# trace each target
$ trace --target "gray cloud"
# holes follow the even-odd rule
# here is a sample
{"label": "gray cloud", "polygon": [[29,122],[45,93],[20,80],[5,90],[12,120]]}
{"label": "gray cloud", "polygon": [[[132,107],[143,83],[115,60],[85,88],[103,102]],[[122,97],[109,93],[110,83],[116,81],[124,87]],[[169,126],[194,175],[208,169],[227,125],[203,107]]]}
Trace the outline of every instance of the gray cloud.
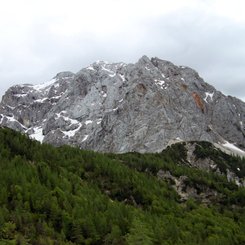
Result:
{"label": "gray cloud", "polygon": [[228,19],[224,18],[218,18],[214,16],[207,16],[201,12],[191,13],[188,11],[184,12],[182,11],[156,20],[149,28],[154,27],[148,32],[156,44],[153,49],[161,58],[169,60],[177,64],[190,66],[198,71],[205,81],[211,84],[224,93],[236,96],[245,100],[245,75],[243,71],[245,66],[245,26],[241,24],[235,23]]}
{"label": "gray cloud", "polygon": [[[22,35],[20,34],[16,40],[8,40],[0,46],[0,96],[10,85],[21,83],[39,83],[50,79],[58,72],[68,70],[75,72],[99,59],[114,62],[120,61],[129,62],[134,62],[144,54],[152,57],[156,56],[163,59],[169,60],[178,65],[187,65],[198,71],[205,81],[211,84],[224,93],[239,97],[245,101],[245,77],[244,73],[245,61],[245,24],[224,17],[220,17],[197,9],[190,9],[184,8],[167,14],[136,19],[129,25],[123,24],[109,32],[99,33],[87,30],[79,32],[75,35],[63,35],[53,32],[50,28],[51,19],[39,19]],[[103,31],[103,25],[99,26]]]}

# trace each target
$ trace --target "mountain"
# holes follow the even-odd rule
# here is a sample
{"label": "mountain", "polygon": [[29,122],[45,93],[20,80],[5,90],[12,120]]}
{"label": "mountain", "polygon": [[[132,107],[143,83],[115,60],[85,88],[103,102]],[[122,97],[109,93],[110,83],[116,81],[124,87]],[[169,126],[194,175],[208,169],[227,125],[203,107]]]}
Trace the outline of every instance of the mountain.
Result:
{"label": "mountain", "polygon": [[230,96],[226,96],[207,83],[192,69],[188,67],[178,66],[158,58],[150,58],[143,56],[136,64],[115,63],[111,64],[101,61],[94,63],[75,74],[68,72],[59,73],[49,82],[39,85],[24,84],[11,87],[5,94],[0,105],[0,124],[25,133],[42,142],[50,143],[56,146],[67,144],[102,152],[160,152],[172,143],[179,141],[206,141],[214,143],[221,147],[244,155],[245,143],[245,103],[238,99]]}
{"label": "mountain", "polygon": [[226,154],[207,142],[182,142],[168,146],[162,153],[127,153],[121,154],[93,152],[67,146],[55,147],[29,139],[26,135],[7,128],[0,128],[0,244],[18,244],[22,245],[35,244],[46,245],[57,244],[61,245],[86,244],[144,245],[163,244],[175,245],[214,244],[229,244],[236,245],[245,244],[245,188],[237,185],[235,181],[227,180],[223,173],[234,171],[241,178],[245,178],[245,159]]}

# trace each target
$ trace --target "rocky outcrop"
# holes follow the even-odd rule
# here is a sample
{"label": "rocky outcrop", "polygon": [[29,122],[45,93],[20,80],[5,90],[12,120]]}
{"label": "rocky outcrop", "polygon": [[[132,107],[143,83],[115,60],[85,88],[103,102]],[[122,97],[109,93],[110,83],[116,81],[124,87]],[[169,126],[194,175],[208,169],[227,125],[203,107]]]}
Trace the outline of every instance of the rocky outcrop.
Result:
{"label": "rocky outcrop", "polygon": [[186,176],[180,176],[178,177],[174,176],[168,171],[159,170],[157,174],[157,178],[160,180],[164,180],[171,184],[172,186],[176,191],[179,195],[181,201],[186,201],[191,198],[199,201],[205,204],[209,204],[215,202],[217,202],[216,203],[221,201],[223,197],[221,193],[219,193],[215,190],[207,186],[199,184],[191,185],[189,184],[188,177]]}
{"label": "rocky outcrop", "polygon": [[[236,156],[232,156],[227,154],[218,148],[215,147],[214,144],[207,142],[197,142],[193,141],[191,142],[180,142],[167,147],[167,148],[158,155],[161,156],[165,159],[170,159],[174,162],[175,166],[185,166],[187,172],[181,173],[174,168],[165,168],[164,166],[156,171],[149,171],[152,175],[156,176],[159,181],[167,181],[176,191],[179,195],[181,201],[185,201],[191,198],[192,199],[197,200],[205,204],[216,203],[224,201],[225,196],[219,187],[213,184],[211,178],[207,181],[201,181],[193,178],[195,172],[197,177],[201,177],[203,172],[210,177],[215,176],[220,178],[220,184],[226,177],[226,180],[239,188],[245,187],[245,170],[244,159]],[[191,171],[193,175],[189,175],[187,171]],[[148,172],[148,170],[144,172]]]}
{"label": "rocky outcrop", "polygon": [[164,149],[171,142],[177,139],[185,141],[200,140],[224,144],[228,143],[245,150],[245,103],[236,98],[224,95],[206,82],[191,68],[175,65],[170,62],[155,58],[150,59],[144,55],[137,63],[133,64],[97,62],[81,70],[77,73],[65,72],[59,73],[50,82],[39,85],[17,85],[10,88],[5,94],[0,105],[0,124],[24,132],[41,141],[57,145],[67,144],[77,146],[81,148],[105,152],[127,152],[131,151],[146,152],[158,152]]}
{"label": "rocky outcrop", "polygon": [[[225,150],[223,150],[220,146],[216,147],[217,144],[209,144],[206,142],[182,142],[183,146],[185,147],[186,153],[186,158],[183,162],[190,167],[195,168],[209,172],[211,172],[225,176],[229,182],[233,182],[238,186],[245,187],[245,182],[244,171],[245,167],[241,160],[239,162],[240,157],[235,157],[237,156],[235,150],[233,156],[230,156],[231,154]],[[237,160],[238,162],[239,165],[237,165]]]}

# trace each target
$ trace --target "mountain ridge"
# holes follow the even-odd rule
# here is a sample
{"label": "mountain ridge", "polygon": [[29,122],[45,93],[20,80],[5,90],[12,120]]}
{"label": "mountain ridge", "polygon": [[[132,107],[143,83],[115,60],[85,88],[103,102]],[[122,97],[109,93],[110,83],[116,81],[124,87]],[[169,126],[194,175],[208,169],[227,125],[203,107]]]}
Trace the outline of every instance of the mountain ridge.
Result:
{"label": "mountain ridge", "polygon": [[59,146],[65,144],[74,145],[84,149],[90,149],[105,152],[127,152],[131,151],[146,152],[160,152],[173,141],[178,140],[188,141],[195,140],[200,141],[204,140],[221,145],[232,145],[245,150],[245,103],[234,97],[226,96],[204,81],[195,70],[184,66],[177,66],[168,61],[143,56],[135,64],[96,62],[76,73],[68,72],[58,73],[50,82],[39,85],[17,85],[10,88],[5,94],[0,105],[0,124],[26,133],[32,137],[44,142]]}

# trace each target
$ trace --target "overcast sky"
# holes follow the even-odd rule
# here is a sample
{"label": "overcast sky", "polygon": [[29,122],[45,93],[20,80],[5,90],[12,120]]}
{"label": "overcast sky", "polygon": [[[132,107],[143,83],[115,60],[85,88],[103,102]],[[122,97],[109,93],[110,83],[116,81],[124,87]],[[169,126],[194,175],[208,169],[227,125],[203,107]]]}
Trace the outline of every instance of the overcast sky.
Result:
{"label": "overcast sky", "polygon": [[75,72],[97,60],[106,60],[110,62],[135,62],[143,55],[169,60],[178,65],[185,65],[196,69],[205,80],[227,95],[229,94],[245,100],[245,0],[147,0],[85,0],[9,0],[1,2],[0,15],[0,97],[12,84],[29,83],[35,84],[48,81],[59,72],[69,70]]}

